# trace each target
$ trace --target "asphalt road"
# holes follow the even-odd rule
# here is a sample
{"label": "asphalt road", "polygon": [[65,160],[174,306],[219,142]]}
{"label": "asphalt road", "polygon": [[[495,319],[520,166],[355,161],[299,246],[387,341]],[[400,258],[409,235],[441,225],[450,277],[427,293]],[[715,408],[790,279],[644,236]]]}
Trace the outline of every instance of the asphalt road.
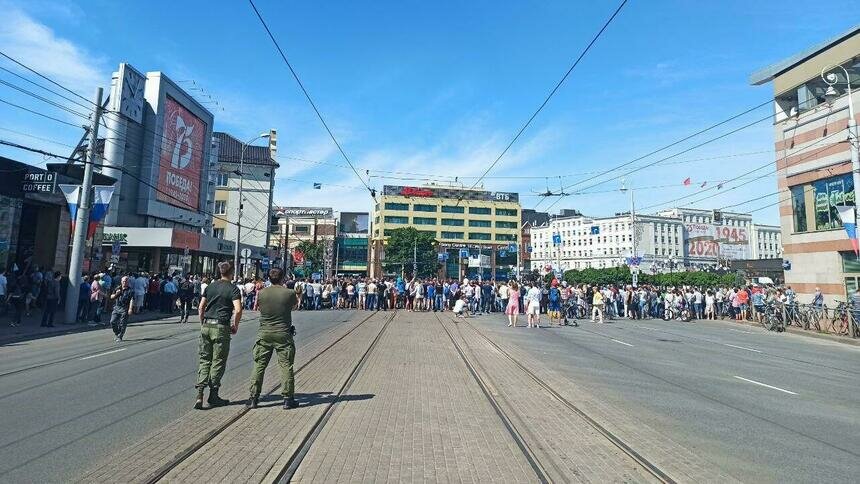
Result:
{"label": "asphalt road", "polygon": [[602,325],[582,321],[580,327],[508,328],[501,314],[473,319],[487,333],[523,348],[603,401],[621,408],[703,456],[734,477],[746,482],[856,482],[860,472],[860,347],[791,334],[767,332],[759,328],[720,322],[679,323],[656,320],[633,321],[621,320]]}
{"label": "asphalt road", "polygon": [[[69,482],[93,465],[191,410],[195,395],[198,324],[180,325],[173,319],[136,323],[129,327],[124,343],[114,344],[111,329],[72,334],[0,345],[0,454],[0,482]],[[247,386],[252,364],[251,351],[257,328],[256,313],[246,312],[238,334],[233,338],[227,371],[221,386],[227,391]],[[357,316],[351,311],[295,312],[297,352],[301,352],[303,345],[317,334]]]}

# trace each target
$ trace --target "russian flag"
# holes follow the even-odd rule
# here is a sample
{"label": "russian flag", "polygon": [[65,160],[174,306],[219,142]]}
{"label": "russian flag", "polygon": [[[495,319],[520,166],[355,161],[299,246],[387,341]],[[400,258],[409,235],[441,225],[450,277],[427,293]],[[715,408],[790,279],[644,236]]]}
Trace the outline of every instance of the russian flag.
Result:
{"label": "russian flag", "polygon": [[114,191],[114,186],[94,186],[94,194],[92,206],[90,213],[87,235],[87,239],[92,238],[99,224],[107,214],[109,205]]}
{"label": "russian flag", "polygon": [[838,205],[834,207],[837,209],[838,213],[849,239],[850,239],[856,256],[860,257],[860,240],[858,242],[855,210],[855,206],[842,205]]}

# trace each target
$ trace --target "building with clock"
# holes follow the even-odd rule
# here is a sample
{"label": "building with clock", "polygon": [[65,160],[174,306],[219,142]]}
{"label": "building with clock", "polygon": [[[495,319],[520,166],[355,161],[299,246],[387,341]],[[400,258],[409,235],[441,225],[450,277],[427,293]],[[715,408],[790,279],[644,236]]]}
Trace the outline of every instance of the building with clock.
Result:
{"label": "building with clock", "polygon": [[100,172],[117,180],[106,218],[102,243],[109,261],[115,239],[120,241],[119,267],[154,272],[190,271],[200,273],[213,273],[216,261],[232,259],[233,243],[212,236],[216,174],[218,170],[217,143],[213,138],[214,115],[175,82],[162,72],[141,72],[124,62],[113,75],[108,106],[104,116],[105,126],[99,133],[105,140]]}

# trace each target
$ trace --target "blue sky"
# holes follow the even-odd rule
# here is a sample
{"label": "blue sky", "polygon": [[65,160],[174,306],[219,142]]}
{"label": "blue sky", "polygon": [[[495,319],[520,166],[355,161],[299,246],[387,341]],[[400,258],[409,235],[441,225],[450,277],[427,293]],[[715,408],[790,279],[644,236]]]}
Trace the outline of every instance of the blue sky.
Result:
{"label": "blue sky", "polygon": [[[292,2],[258,0],[257,4],[346,151],[372,185],[422,183],[428,173],[440,180],[450,176],[469,184],[496,158],[618,3],[577,1],[467,2],[376,1]],[[631,0],[528,130],[483,182],[489,190],[520,191],[524,208],[549,206],[533,193],[585,178],[573,174],[607,170],[769,99],[771,86],[749,86],[749,73],[850,28],[858,19],[804,2],[727,0],[718,2]],[[0,26],[0,48],[90,98],[97,84],[108,88],[112,71],[125,60],[142,71],[162,71],[175,80],[193,80],[220,103],[215,128],[245,138],[272,127],[279,129],[280,157],[275,200],[281,204],[333,206],[337,210],[370,209],[370,199],[332,144],[245,1],[193,2],[29,1],[0,0],[5,19]],[[637,189],[637,206],[644,208],[696,193],[705,180],[709,187],[774,160],[772,127],[767,121],[670,160],[685,163],[653,164],[660,159],[771,113],[766,106],[726,126],[630,166],[645,166],[628,180]],[[0,138],[63,153],[69,148],[31,136],[74,145],[81,131],[0,104]],[[569,189],[573,193],[605,179],[607,183],[585,190],[598,193],[570,196],[554,205],[600,216],[627,209],[629,198],[611,190],[619,188],[618,172]],[[727,183],[720,194],[695,206],[715,209],[776,191],[776,178],[767,176],[735,190],[725,190],[750,179]],[[79,119],[0,85],[0,97],[79,124]],[[32,163],[43,162],[41,156],[0,148],[0,154]],[[778,223],[776,206],[754,213],[760,223]],[[777,201],[774,196],[736,207],[748,211]],[[839,3],[839,11],[857,11],[858,1]],[[312,190],[312,182],[323,182],[323,190]],[[21,83],[3,71],[1,79]],[[694,181],[688,188],[681,185],[686,176]]]}

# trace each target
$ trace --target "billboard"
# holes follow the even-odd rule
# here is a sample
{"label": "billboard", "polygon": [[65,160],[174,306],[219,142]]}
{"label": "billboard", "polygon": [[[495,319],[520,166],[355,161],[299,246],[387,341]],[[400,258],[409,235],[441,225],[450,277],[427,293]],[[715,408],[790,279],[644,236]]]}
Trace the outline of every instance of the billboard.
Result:
{"label": "billboard", "polygon": [[749,255],[749,242],[747,232],[745,228],[729,226],[697,223],[685,224],[687,255],[691,257],[701,257],[731,259],[746,259]]}
{"label": "billboard", "polygon": [[291,217],[325,218],[329,218],[333,217],[333,209],[329,207],[282,207],[277,210],[277,212],[283,212],[286,216]]}
{"label": "billboard", "polygon": [[519,197],[518,193],[512,192],[493,192],[481,190],[468,190],[445,187],[425,187],[403,186],[383,185],[383,195],[390,195],[423,198],[445,198],[463,200],[490,201],[503,202],[519,202]]}
{"label": "billboard", "polygon": [[367,234],[369,231],[369,214],[366,212],[341,212],[339,232],[343,233],[358,234]]}
{"label": "billboard", "polygon": [[168,204],[197,211],[199,205],[200,187],[207,127],[203,121],[171,97],[166,95],[164,104],[163,135],[159,160],[157,199]]}

